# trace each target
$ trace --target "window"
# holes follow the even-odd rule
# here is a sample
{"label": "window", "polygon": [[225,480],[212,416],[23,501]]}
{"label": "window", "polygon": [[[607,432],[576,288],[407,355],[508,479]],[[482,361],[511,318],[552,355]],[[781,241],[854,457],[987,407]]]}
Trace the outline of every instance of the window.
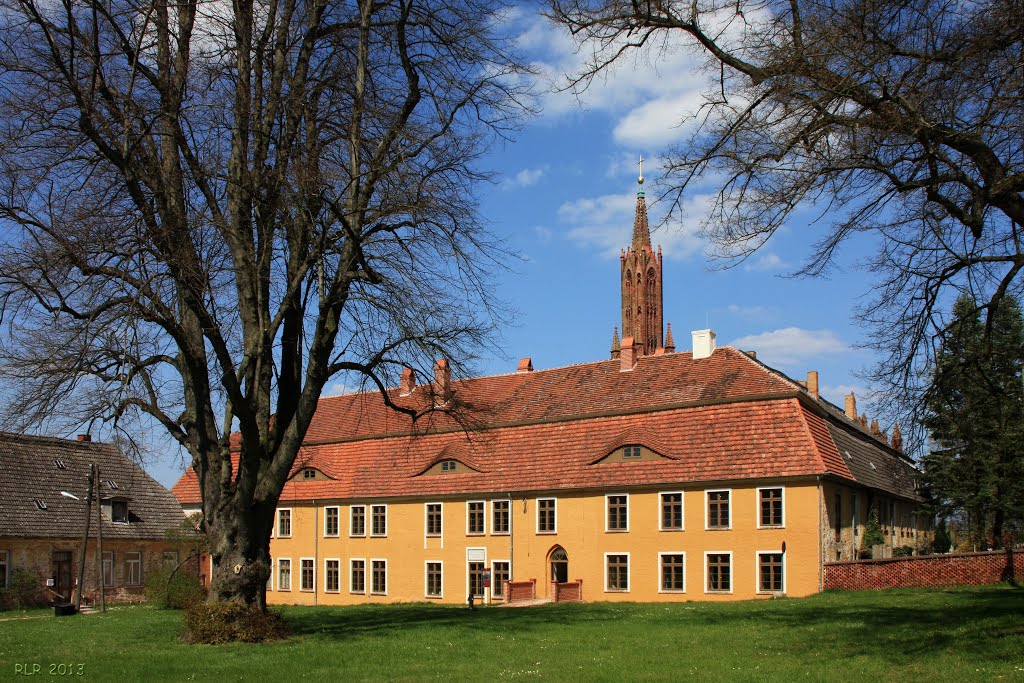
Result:
{"label": "window", "polygon": [[303,470],[303,479],[316,479],[316,470],[311,468],[307,468]]}
{"label": "window", "polygon": [[661,509],[660,524],[660,530],[683,530],[684,526],[683,507],[683,492],[669,492],[660,494],[660,505]]}
{"label": "window", "polygon": [[426,521],[426,535],[432,537],[438,537],[442,535],[442,503],[427,503],[425,507]]}
{"label": "window", "polygon": [[0,588],[7,588],[9,583],[10,566],[10,553],[6,550],[0,550]]}
{"label": "window", "polygon": [[503,598],[504,582],[510,580],[510,563],[507,561],[494,561],[492,564],[492,596],[496,598]]}
{"label": "window", "polygon": [[442,562],[426,562],[425,593],[426,597],[435,597],[439,598],[443,596],[442,587]]}
{"label": "window", "polygon": [[485,522],[484,501],[467,501],[467,535],[481,535],[485,533]]}
{"label": "window", "polygon": [[166,569],[173,569],[177,568],[179,561],[179,553],[175,550],[165,550],[162,554],[162,566]]}
{"label": "window", "polygon": [[300,558],[300,591],[315,591],[315,568],[314,559],[310,558]]}
{"label": "window", "polygon": [[448,472],[455,471],[457,467],[456,460],[446,460],[441,462],[441,472]]}
{"label": "window", "polygon": [[484,597],[483,577],[483,572],[486,566],[485,562],[468,562],[469,584],[469,591],[472,596],[477,597]]}
{"label": "window", "polygon": [[365,564],[365,560],[361,559],[352,559],[350,562],[350,593],[364,594],[366,589]]}
{"label": "window", "polygon": [[110,587],[113,586],[114,566],[114,553],[111,551],[104,551],[102,557],[102,567],[104,583],[104,586]]}
{"label": "window", "polygon": [[371,536],[386,536],[387,532],[387,505],[373,505],[371,508]]}
{"label": "window", "polygon": [[278,514],[277,533],[278,537],[291,537],[291,509],[279,509]]}
{"label": "window", "polygon": [[371,578],[371,593],[379,595],[387,595],[387,565],[386,560],[371,560],[372,575]]}
{"label": "window", "polygon": [[785,588],[784,575],[784,554],[779,552],[758,552],[758,592],[784,592]]}
{"label": "window", "polygon": [[111,521],[114,523],[126,524],[129,522],[128,507],[128,502],[124,500],[113,500],[111,503]]}
{"label": "window", "polygon": [[365,536],[366,532],[365,505],[354,505],[350,507],[350,536],[357,537]]}
{"label": "window", "polygon": [[685,592],[685,553],[659,553],[660,569],[660,592]]}
{"label": "window", "polygon": [[784,527],[783,506],[783,490],[780,486],[773,488],[758,488],[759,504],[759,511],[758,526],[762,528],[775,527]]}
{"label": "window", "polygon": [[607,510],[606,519],[606,531],[628,531],[628,494],[615,494],[613,495],[606,495],[606,506]]}
{"label": "window", "polygon": [[340,508],[337,506],[324,507],[324,535],[328,537],[335,537],[339,536],[340,522]]}
{"label": "window", "polygon": [[549,498],[547,499],[538,499],[537,518],[537,533],[555,533],[557,528],[556,525],[556,499]]}
{"label": "window", "polygon": [[841,514],[842,500],[841,493],[836,493],[834,500],[834,510],[833,508],[834,518],[833,525],[834,527],[835,541],[840,543],[841,539],[842,525]]}
{"label": "window", "polygon": [[325,592],[332,593],[336,593],[340,592],[340,559],[327,559],[325,562]]}
{"label": "window", "polygon": [[277,585],[279,591],[291,591],[291,561],[287,558],[279,558],[278,563],[278,576]]}
{"label": "window", "polygon": [[[270,567],[270,569],[266,584],[266,591],[273,591],[273,574],[274,560],[268,556],[268,560]],[[205,575],[201,575],[201,581],[204,586],[206,585],[206,579]],[[211,559],[211,569],[212,567],[212,557]]]}
{"label": "window", "polygon": [[638,445],[628,445],[623,447],[623,457],[628,459],[631,458],[641,458],[641,447]]}
{"label": "window", "polygon": [[726,529],[730,528],[730,512],[729,508],[730,496],[730,490],[710,490],[706,491],[707,501],[707,519],[706,528],[711,529]]}
{"label": "window", "polygon": [[629,554],[605,554],[606,568],[606,591],[628,591],[629,586],[628,581],[628,574]]}
{"label": "window", "polygon": [[492,526],[491,533],[499,535],[508,534],[510,529],[510,500],[496,500],[491,502],[492,510]]}
{"label": "window", "polygon": [[125,567],[126,585],[131,586],[138,586],[142,585],[142,561],[141,552],[127,552],[125,555]]}
{"label": "window", "polygon": [[720,592],[727,593],[732,592],[731,579],[731,553],[723,553],[709,552],[705,553],[706,559],[706,592]]}

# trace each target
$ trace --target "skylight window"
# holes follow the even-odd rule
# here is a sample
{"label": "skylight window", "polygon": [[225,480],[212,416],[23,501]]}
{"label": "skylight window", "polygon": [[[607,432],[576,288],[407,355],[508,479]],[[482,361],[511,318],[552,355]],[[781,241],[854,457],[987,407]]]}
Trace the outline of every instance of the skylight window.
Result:
{"label": "skylight window", "polygon": [[118,485],[115,481],[111,479],[106,481],[107,484],[109,489],[114,490],[118,490]]}
{"label": "skylight window", "polygon": [[38,510],[47,510],[48,508],[47,504],[42,500],[40,499],[35,499],[34,502]]}
{"label": "skylight window", "polygon": [[63,460],[57,458],[53,461],[55,467],[60,470],[66,470],[67,467]]}

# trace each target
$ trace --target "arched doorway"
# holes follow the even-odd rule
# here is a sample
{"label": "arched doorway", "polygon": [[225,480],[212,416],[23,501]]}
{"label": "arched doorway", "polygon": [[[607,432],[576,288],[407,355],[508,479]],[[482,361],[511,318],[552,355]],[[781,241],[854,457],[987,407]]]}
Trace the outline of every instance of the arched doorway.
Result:
{"label": "arched doorway", "polygon": [[563,583],[568,581],[568,557],[566,551],[560,546],[554,546],[549,553],[550,576],[550,580],[554,582]]}

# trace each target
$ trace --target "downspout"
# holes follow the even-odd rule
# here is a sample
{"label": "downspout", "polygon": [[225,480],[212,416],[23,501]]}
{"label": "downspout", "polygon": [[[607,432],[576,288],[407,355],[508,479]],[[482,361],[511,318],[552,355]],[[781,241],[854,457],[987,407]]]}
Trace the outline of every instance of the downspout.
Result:
{"label": "downspout", "polygon": [[[320,574],[319,569],[319,563],[318,544],[320,517],[316,499],[313,499],[314,513],[314,522],[313,526],[314,536],[314,578]],[[314,580],[314,606],[318,605],[319,584],[326,578],[321,576],[321,581]]]}
{"label": "downspout", "polygon": [[817,482],[818,498],[818,520],[819,532],[818,539],[819,563],[819,582],[818,591],[820,594],[823,590],[824,560],[824,543],[823,520],[823,487],[821,477],[819,474],[816,478]]}
{"label": "downspout", "polygon": [[[508,502],[509,528],[509,581],[514,581],[514,525],[513,521],[514,517],[511,491],[507,494]],[[507,587],[503,587],[503,595],[506,602],[508,602]]]}

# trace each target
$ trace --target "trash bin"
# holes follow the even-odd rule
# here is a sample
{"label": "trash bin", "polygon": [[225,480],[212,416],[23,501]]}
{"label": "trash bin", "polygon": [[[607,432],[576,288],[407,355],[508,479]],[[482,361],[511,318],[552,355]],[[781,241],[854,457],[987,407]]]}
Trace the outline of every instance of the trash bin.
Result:
{"label": "trash bin", "polygon": [[56,617],[73,615],[77,613],[77,607],[72,603],[54,603],[54,613]]}

